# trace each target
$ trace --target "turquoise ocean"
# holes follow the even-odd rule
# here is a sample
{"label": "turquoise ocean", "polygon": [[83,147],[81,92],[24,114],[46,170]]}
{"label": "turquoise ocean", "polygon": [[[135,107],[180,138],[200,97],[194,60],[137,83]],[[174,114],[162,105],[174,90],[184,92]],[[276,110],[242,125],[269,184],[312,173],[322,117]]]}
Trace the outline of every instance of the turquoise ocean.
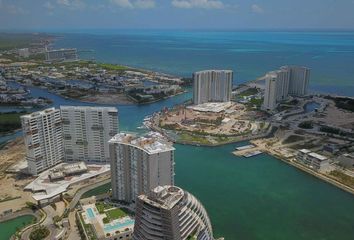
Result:
{"label": "turquoise ocean", "polygon": [[[354,196],[290,166],[273,157],[264,154],[250,159],[239,158],[231,154],[234,148],[246,143],[239,143],[218,147],[198,147],[182,145],[176,145],[175,160],[176,184],[194,194],[205,206],[211,218],[215,236],[231,240],[354,240]],[[299,64],[311,67],[311,90],[315,92],[328,92],[336,94],[354,96],[354,32],[246,32],[190,31],[86,31],[72,33],[54,33],[59,37],[53,47],[77,47],[82,57],[95,59],[102,62],[116,63],[159,71],[186,77],[190,77],[193,71],[212,68],[219,69],[231,69],[235,71],[234,83],[237,84],[258,78],[266,72],[288,64]],[[145,116],[161,109],[165,106],[169,107],[182,102],[191,97],[191,92],[156,103],[138,106],[128,106],[118,105],[120,125],[122,131],[137,131]],[[54,106],[74,104],[84,104],[77,101],[67,100],[49,93],[41,89],[31,88],[33,96],[48,96],[54,100]],[[4,230],[0,223],[0,232]],[[106,186],[100,190],[110,188]]]}

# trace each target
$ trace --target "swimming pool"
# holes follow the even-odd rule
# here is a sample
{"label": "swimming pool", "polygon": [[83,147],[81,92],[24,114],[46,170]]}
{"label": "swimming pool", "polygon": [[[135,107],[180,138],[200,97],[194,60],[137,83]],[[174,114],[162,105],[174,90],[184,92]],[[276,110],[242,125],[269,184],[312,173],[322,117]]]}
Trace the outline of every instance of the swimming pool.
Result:
{"label": "swimming pool", "polygon": [[105,232],[109,232],[117,230],[123,228],[130,227],[128,226],[134,227],[131,225],[133,225],[135,221],[132,219],[126,219],[125,221],[121,223],[117,222],[117,223],[108,224],[104,225],[104,230]]}
{"label": "swimming pool", "polygon": [[92,208],[87,208],[86,211],[87,215],[89,219],[95,218],[95,216],[94,212]]}

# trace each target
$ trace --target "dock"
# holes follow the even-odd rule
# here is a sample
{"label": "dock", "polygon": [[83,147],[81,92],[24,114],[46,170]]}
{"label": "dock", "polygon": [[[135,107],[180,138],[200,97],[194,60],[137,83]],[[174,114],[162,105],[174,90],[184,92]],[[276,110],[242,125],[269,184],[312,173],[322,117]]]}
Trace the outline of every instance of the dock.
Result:
{"label": "dock", "polygon": [[248,145],[243,146],[239,147],[234,148],[238,151],[240,151],[250,149],[255,148],[255,146],[251,144],[249,145]]}
{"label": "dock", "polygon": [[250,152],[243,155],[244,157],[248,158],[253,157],[259,155],[263,153],[263,152],[258,150],[256,151]]}

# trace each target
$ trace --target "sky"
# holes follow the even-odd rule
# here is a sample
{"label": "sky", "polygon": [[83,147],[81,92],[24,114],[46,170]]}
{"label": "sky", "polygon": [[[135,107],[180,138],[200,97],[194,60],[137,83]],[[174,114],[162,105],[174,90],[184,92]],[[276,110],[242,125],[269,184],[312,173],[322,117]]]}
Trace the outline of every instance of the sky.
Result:
{"label": "sky", "polygon": [[354,0],[0,0],[0,29],[10,30],[57,29],[354,29]]}

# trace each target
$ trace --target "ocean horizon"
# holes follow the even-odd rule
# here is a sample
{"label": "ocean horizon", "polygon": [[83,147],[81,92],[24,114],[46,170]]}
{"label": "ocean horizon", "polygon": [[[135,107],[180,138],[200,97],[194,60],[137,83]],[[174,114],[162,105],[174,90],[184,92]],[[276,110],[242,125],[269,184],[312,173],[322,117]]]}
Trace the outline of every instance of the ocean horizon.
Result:
{"label": "ocean horizon", "polygon": [[193,72],[205,69],[230,69],[235,72],[234,85],[257,79],[269,71],[277,69],[284,65],[301,65],[311,68],[310,91],[315,92],[354,96],[354,69],[352,65],[354,58],[354,31],[238,31],[186,30],[93,30],[83,32],[69,33],[47,32],[57,37],[53,47],[58,48],[66,48],[73,47],[78,49],[80,56],[84,59],[94,59],[100,62],[105,62],[126,65],[134,67],[163,72],[184,77],[191,77]]}

